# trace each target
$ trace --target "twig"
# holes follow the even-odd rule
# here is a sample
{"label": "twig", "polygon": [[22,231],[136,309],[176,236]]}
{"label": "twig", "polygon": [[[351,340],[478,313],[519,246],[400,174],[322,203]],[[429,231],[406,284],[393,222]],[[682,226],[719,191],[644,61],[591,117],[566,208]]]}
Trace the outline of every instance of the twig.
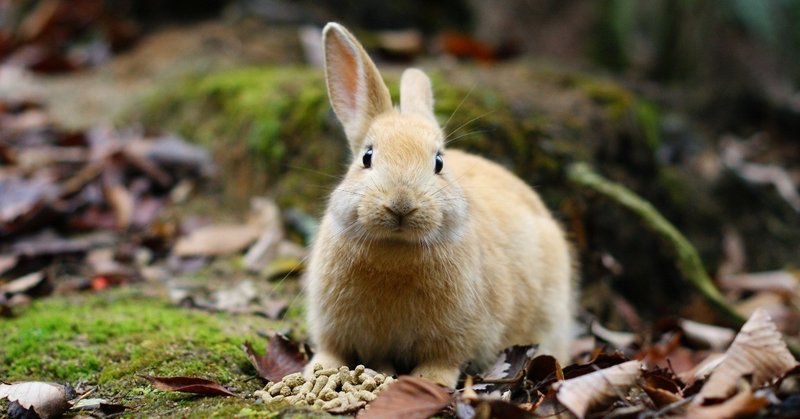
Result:
{"label": "twig", "polygon": [[696,395],[692,395],[662,407],[662,408],[657,411],[653,412],[646,412],[639,416],[640,418],[645,419],[665,417],[671,413],[675,410],[679,409],[693,401]]}
{"label": "twig", "polygon": [[745,320],[725,299],[713,283],[704,268],[696,250],[685,237],[649,203],[624,186],[604,178],[598,174],[588,165],[584,163],[572,163],[567,170],[567,176],[570,181],[593,190],[601,194],[637,215],[648,228],[666,240],[675,252],[677,266],[683,277],[703,295],[716,309],[730,320],[741,326]]}

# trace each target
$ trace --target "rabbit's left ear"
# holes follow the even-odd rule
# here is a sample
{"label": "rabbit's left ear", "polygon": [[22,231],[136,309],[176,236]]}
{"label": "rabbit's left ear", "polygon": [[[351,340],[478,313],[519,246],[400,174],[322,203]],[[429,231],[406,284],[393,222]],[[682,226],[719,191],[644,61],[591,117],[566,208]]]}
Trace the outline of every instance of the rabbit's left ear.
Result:
{"label": "rabbit's left ear", "polygon": [[433,94],[430,80],[425,73],[418,69],[412,68],[405,70],[401,78],[400,87],[400,109],[402,114],[416,114],[428,118],[436,124],[438,124],[435,117],[433,109]]}
{"label": "rabbit's left ear", "polygon": [[362,151],[364,137],[374,118],[381,114],[393,110],[389,92],[373,62],[353,35],[342,26],[333,22],[327,24],[323,31],[323,41],[325,49],[325,71],[330,101],[337,116],[342,123],[354,155],[359,155]]}

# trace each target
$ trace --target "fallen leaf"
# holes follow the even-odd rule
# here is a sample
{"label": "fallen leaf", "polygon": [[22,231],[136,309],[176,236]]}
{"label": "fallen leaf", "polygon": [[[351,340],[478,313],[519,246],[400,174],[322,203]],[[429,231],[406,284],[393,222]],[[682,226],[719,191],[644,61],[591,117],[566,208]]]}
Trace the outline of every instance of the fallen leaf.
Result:
{"label": "fallen leaf", "polygon": [[525,379],[526,374],[537,350],[537,346],[527,345],[515,345],[505,349],[500,354],[494,364],[476,378],[476,383],[472,388],[477,392],[483,394],[487,394],[499,396],[519,389]]}
{"label": "fallen leaf", "polygon": [[636,334],[628,332],[613,331],[604,327],[596,321],[591,323],[590,329],[592,334],[603,341],[611,344],[616,349],[621,349],[629,347],[639,339]]}
{"label": "fallen leaf", "polygon": [[592,360],[587,363],[581,364],[574,364],[563,368],[563,378],[570,379],[597,371],[599,369],[604,369],[629,361],[621,352],[606,353],[602,352],[595,356]]}
{"label": "fallen leaf", "polygon": [[786,297],[791,297],[797,294],[800,283],[800,279],[797,274],[792,273],[788,271],[767,271],[769,272],[749,273],[723,276],[720,281],[720,286],[725,289],[735,291],[767,291],[776,293]]}
{"label": "fallen leaf", "polygon": [[289,302],[285,300],[281,299],[270,299],[265,302],[262,302],[261,307],[254,309],[254,314],[261,315],[269,319],[282,319],[286,313],[289,307]]}
{"label": "fallen leaf", "polygon": [[692,350],[682,345],[683,335],[680,331],[676,333],[668,333],[663,336],[660,342],[649,346],[646,346],[636,358],[642,360],[646,367],[668,368],[677,373],[681,373],[693,369],[703,358],[703,352]]}
{"label": "fallen leaf", "polygon": [[97,398],[87,399],[81,399],[72,406],[71,410],[80,411],[98,412],[103,415],[106,416],[114,414],[118,414],[124,412],[126,408],[124,405],[112,403],[105,399]]}
{"label": "fallen leaf", "polygon": [[58,417],[71,407],[68,400],[74,398],[74,390],[59,384],[44,382],[21,382],[23,383],[5,384],[0,382],[0,399],[4,398],[12,402],[17,402],[23,409],[32,409],[42,418]]}
{"label": "fallen leaf", "polygon": [[680,319],[679,326],[683,331],[686,338],[693,343],[715,350],[722,350],[730,345],[734,338],[736,333],[732,330],[727,328],[695,322],[690,320]]}
{"label": "fallen leaf", "polygon": [[232,312],[243,311],[257,297],[258,293],[252,281],[246,280],[241,282],[234,287],[230,287],[218,290],[213,295],[213,307],[217,310]]}
{"label": "fallen leaf", "polygon": [[257,241],[247,252],[244,259],[244,265],[247,270],[251,272],[258,272],[265,268],[269,262],[275,258],[278,245],[284,237],[284,233],[278,206],[273,201],[265,199],[254,199],[250,206],[257,215],[257,224],[260,226],[261,232]]}
{"label": "fallen leaf", "polygon": [[534,384],[534,388],[546,391],[545,384],[548,388],[553,382],[564,380],[564,373],[558,361],[555,357],[548,355],[541,355],[534,358],[527,368],[526,378]]}
{"label": "fallen leaf", "polygon": [[480,375],[478,382],[502,380],[510,379],[516,377],[522,378],[525,367],[531,362],[537,350],[537,346],[527,345],[515,345],[505,349],[500,354],[494,364],[489,367],[484,373]]}
{"label": "fallen leaf", "polygon": [[17,255],[32,258],[44,256],[73,254],[84,253],[93,245],[89,240],[77,239],[69,239],[61,237],[50,231],[44,231],[44,232],[19,240],[11,246],[11,252]]}
{"label": "fallen leaf", "polygon": [[247,356],[251,363],[255,368],[259,376],[270,381],[275,382],[279,381],[285,376],[294,373],[302,371],[308,360],[309,351],[304,347],[302,349],[300,345],[289,340],[286,336],[276,333],[269,340],[266,355],[260,355],[256,353],[249,342],[244,343],[243,348]]}
{"label": "fallen leaf", "polygon": [[460,58],[468,58],[483,62],[490,62],[494,61],[494,54],[491,48],[486,44],[467,35],[453,32],[441,34],[438,43],[442,51],[450,55]]}
{"label": "fallen leaf", "polygon": [[39,179],[25,179],[14,177],[0,177],[0,194],[3,198],[0,202],[0,234],[7,233],[12,233],[23,228],[17,225],[16,221],[20,219],[31,218],[33,214],[55,196],[57,190],[54,185],[50,184],[43,180]]}
{"label": "fallen leaf", "polygon": [[20,294],[25,294],[32,297],[36,297],[46,295],[52,292],[54,288],[47,275],[43,271],[38,271],[26,275],[4,284],[0,285],[0,293],[3,293],[11,295]]}
{"label": "fallen leaf", "polygon": [[116,227],[120,230],[125,230],[131,225],[134,208],[134,199],[130,192],[122,184],[113,184],[111,185],[106,185],[105,190],[106,199],[108,203],[113,210],[116,222]]}
{"label": "fallen leaf", "polygon": [[236,397],[236,395],[217,383],[210,380],[193,377],[161,377],[146,375],[139,376],[149,381],[156,389],[168,391],[174,391],[213,396],[232,396]]}
{"label": "fallen leaf", "polygon": [[715,418],[724,419],[728,418],[749,417],[756,414],[760,410],[768,405],[769,403],[766,397],[754,395],[749,388],[745,388],[729,399],[721,403],[709,405],[691,404],[688,408],[685,417],[687,419],[696,419]]}
{"label": "fallen leaf", "polygon": [[382,53],[396,59],[412,59],[421,53],[424,48],[424,39],[422,33],[416,29],[406,29],[402,30],[385,30],[374,33],[376,45]]}
{"label": "fallen leaf", "polygon": [[19,257],[15,255],[0,255],[0,275],[10,270],[16,266],[19,259]]}
{"label": "fallen leaf", "polygon": [[678,375],[681,380],[686,383],[687,387],[692,386],[695,382],[706,379],[711,373],[725,358],[725,353],[712,353],[692,369],[679,373]]}
{"label": "fallen leaf", "polygon": [[28,274],[4,284],[0,284],[0,292],[11,294],[23,293],[33,288],[45,279],[44,273],[40,271]]}
{"label": "fallen leaf", "polygon": [[140,156],[144,159],[153,161],[162,167],[169,167],[171,172],[188,171],[201,176],[209,176],[214,173],[215,169],[211,153],[205,148],[190,144],[181,138],[174,136],[163,136],[153,140],[136,140],[127,145],[126,153]]}
{"label": "fallen leaf", "polygon": [[510,402],[498,399],[486,399],[484,400],[479,400],[474,406],[474,419],[489,419],[493,418],[514,419],[521,419],[534,418],[534,415],[515,404]]}
{"label": "fallen leaf", "polygon": [[714,369],[709,378],[701,390],[699,400],[716,399],[723,399],[732,395],[735,391],[738,380],[746,375],[751,376],[750,381],[751,385],[756,388],[775,382],[798,364],[787,348],[780,333],[765,310],[757,309],[743,326],[725,355],[725,359]]}
{"label": "fallen leaf", "polygon": [[179,238],[173,249],[173,254],[183,257],[190,256],[217,256],[231,254],[239,252],[243,250],[255,241],[261,233],[259,229],[253,225],[243,224],[236,225],[230,224],[222,224],[203,227],[190,233],[189,235]]}
{"label": "fallen leaf", "polygon": [[453,402],[451,394],[444,388],[428,380],[422,378],[409,376],[401,376],[388,388],[380,393],[378,397],[369,404],[360,418],[371,419],[379,418],[388,419],[426,419],[434,415]]}
{"label": "fallen leaf", "polygon": [[625,394],[642,374],[642,363],[638,361],[629,361],[611,367],[593,372],[579,377],[566,380],[557,384],[557,400],[579,418],[584,418],[590,408],[607,404]]}
{"label": "fallen leaf", "polygon": [[662,369],[657,369],[650,371],[644,371],[642,378],[641,387],[653,401],[657,407],[665,406],[683,399],[683,395],[681,390],[682,384],[679,380],[666,370]]}

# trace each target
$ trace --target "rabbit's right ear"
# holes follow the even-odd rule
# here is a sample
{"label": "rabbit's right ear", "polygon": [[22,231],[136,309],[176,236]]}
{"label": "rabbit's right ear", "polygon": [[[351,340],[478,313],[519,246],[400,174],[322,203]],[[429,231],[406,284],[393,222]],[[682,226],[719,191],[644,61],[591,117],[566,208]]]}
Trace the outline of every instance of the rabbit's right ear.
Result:
{"label": "rabbit's right ear", "polygon": [[354,155],[360,154],[366,132],[375,117],[392,109],[391,100],[388,89],[381,78],[376,67],[359,42],[341,25],[331,22],[326,25],[323,31],[323,42],[325,50],[325,72],[329,97],[333,108],[342,124]]}

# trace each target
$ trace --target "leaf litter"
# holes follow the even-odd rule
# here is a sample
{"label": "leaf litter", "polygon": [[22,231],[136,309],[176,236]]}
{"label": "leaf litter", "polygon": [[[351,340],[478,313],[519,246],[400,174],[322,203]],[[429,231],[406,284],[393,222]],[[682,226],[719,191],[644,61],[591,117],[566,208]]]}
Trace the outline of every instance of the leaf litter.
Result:
{"label": "leaf litter", "polygon": [[166,391],[172,391],[196,394],[210,396],[226,396],[236,397],[236,395],[216,382],[206,379],[194,377],[185,377],[181,376],[171,377],[162,377],[147,375],[139,375],[152,384],[155,388]]}
{"label": "leaf litter", "polygon": [[295,343],[285,336],[276,332],[270,338],[268,342],[266,354],[262,355],[257,353],[249,342],[243,343],[243,348],[248,359],[251,363],[260,377],[273,382],[280,381],[285,376],[302,371],[304,367],[311,355],[310,350],[306,345]]}
{"label": "leaf litter", "polygon": [[[97,290],[141,279],[148,264],[134,261],[171,253],[187,265],[203,265],[215,257],[246,252],[244,263],[247,271],[283,275],[302,268],[303,253],[286,240],[281,224],[297,217],[307,238],[313,236],[314,224],[288,211],[282,215],[270,201],[261,206],[266,223],[213,224],[182,230],[173,222],[158,219],[170,202],[180,201],[190,187],[215,172],[209,153],[172,135],[149,136],[100,128],[83,133],[60,132],[37,103],[0,104],[0,163],[6,166],[0,176],[0,314],[11,315],[9,300],[27,300],[53,291],[36,291],[41,284],[54,284],[48,270],[41,270],[42,261],[67,256],[86,262],[87,289]],[[781,379],[798,381],[796,366],[773,322],[759,309],[738,335],[725,328],[680,319],[670,331],[656,336],[652,344],[638,334],[614,331],[592,322],[590,353],[584,362],[561,367],[554,358],[536,353],[535,347],[509,347],[489,370],[465,380],[462,388],[452,394],[420,378],[402,377],[379,396],[363,412],[381,417],[398,414],[471,418],[545,416],[570,411],[579,416],[632,412],[703,417],[731,417],[792,410],[791,403],[800,404],[795,395],[780,393]],[[266,355],[258,355],[248,343],[244,350],[260,376],[275,383],[302,370],[309,352],[281,335],[272,337]],[[736,272],[720,278],[721,287],[731,293],[769,295],[778,303],[797,297],[797,272],[778,271],[758,274]],[[253,313],[260,309],[242,309],[243,305],[254,304],[253,290],[246,284],[211,294],[209,299],[183,292],[181,300],[191,307],[236,313]],[[213,381],[190,377],[148,377],[155,386],[174,391],[225,394],[228,390]],[[4,395],[20,396],[19,389],[43,389],[41,395],[58,394],[59,384],[34,383],[0,384]],[[275,306],[261,311],[277,319],[288,303],[270,300],[255,303]],[[91,409],[105,404],[100,399],[88,399],[71,407]],[[27,392],[20,407],[30,409],[47,403],[30,403]],[[84,238],[86,232],[109,232],[105,238]],[[333,413],[355,413],[365,402],[353,410],[330,408]],[[53,223],[67,226],[56,233],[45,228]],[[628,313],[629,325],[640,324],[635,313]],[[290,255],[285,264],[277,263],[282,255]],[[127,245],[135,251],[119,250]],[[599,341],[609,346],[595,347]]]}
{"label": "leaf litter", "polygon": [[6,399],[13,403],[15,403],[24,410],[32,410],[38,417],[45,418],[59,417],[71,407],[70,401],[76,397],[75,391],[70,387],[55,383],[41,382],[26,382],[7,384],[0,382],[0,399]]}

